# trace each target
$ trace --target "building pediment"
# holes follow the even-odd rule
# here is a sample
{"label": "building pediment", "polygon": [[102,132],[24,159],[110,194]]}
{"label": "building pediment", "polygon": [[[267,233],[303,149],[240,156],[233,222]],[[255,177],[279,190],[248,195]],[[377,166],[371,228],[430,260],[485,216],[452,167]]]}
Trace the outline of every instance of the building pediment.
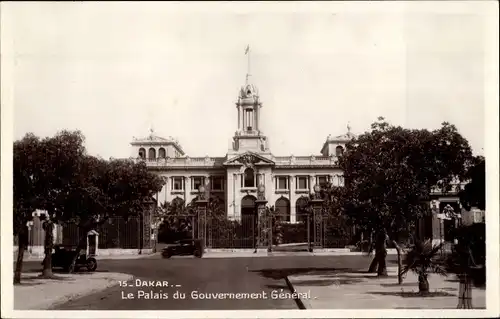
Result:
{"label": "building pediment", "polygon": [[246,153],[239,155],[236,156],[227,160],[224,164],[225,165],[238,165],[236,166],[244,165],[246,166],[273,165],[276,163],[275,162],[267,158],[255,153],[251,152],[246,152]]}
{"label": "building pediment", "polygon": [[348,133],[340,135],[334,137],[328,136],[327,141],[330,142],[347,142],[355,138],[356,136],[356,135],[350,132],[346,132]]}
{"label": "building pediment", "polygon": [[134,136],[132,144],[139,144],[158,143],[173,143],[174,141],[170,139],[169,139],[154,135],[149,135],[149,136],[141,138],[135,138]]}

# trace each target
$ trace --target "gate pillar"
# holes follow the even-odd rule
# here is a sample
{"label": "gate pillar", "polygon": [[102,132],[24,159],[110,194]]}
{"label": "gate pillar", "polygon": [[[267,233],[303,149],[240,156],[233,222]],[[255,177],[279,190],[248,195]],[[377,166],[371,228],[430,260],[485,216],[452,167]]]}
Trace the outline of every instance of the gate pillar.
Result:
{"label": "gate pillar", "polygon": [[198,222],[198,239],[202,240],[203,249],[205,249],[207,244],[206,224],[207,218],[206,218],[208,202],[205,198],[205,187],[200,185],[199,190],[199,196],[197,200],[195,202],[197,208]]}
{"label": "gate pillar", "polygon": [[[312,213],[312,222],[310,217],[308,220],[310,221],[308,224],[308,233],[309,251],[312,252],[314,247],[319,248],[323,246],[323,224],[322,207],[323,201],[320,197],[320,189],[319,185],[315,185],[313,198],[310,202]],[[310,229],[312,225],[312,235]]]}
{"label": "gate pillar", "polygon": [[255,247],[255,252],[258,247],[262,248],[267,246],[269,251],[271,251],[272,243],[272,221],[269,215],[268,217],[266,206],[267,202],[264,195],[265,193],[265,186],[261,183],[258,188],[258,197],[256,201],[255,201],[257,213],[256,223],[257,225],[257,233]]}

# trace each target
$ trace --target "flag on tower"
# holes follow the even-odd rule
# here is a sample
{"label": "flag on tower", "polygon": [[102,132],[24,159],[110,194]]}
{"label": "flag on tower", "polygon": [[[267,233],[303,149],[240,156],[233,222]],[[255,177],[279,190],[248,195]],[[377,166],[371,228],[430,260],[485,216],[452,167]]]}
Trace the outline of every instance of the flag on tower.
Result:
{"label": "flag on tower", "polygon": [[245,55],[248,54],[249,50],[249,46],[248,44],[245,50]]}

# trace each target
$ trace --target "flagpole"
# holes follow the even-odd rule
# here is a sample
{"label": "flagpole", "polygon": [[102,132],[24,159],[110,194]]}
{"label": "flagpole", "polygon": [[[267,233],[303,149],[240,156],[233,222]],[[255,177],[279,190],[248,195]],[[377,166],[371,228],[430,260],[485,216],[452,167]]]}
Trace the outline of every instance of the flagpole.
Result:
{"label": "flagpole", "polygon": [[247,71],[246,80],[246,84],[248,84],[248,79],[250,75],[250,48],[248,44],[246,52],[247,56]]}

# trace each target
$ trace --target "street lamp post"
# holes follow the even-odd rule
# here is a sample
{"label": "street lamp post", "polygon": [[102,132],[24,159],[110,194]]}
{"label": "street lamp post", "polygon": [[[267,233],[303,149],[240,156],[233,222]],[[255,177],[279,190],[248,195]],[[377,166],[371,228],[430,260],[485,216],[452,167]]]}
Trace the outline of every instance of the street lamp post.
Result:
{"label": "street lamp post", "polygon": [[207,243],[206,240],[206,217],[208,202],[205,198],[205,187],[201,184],[198,189],[199,193],[198,199],[195,202],[197,207],[198,223],[198,239],[202,240],[203,249],[205,249]]}
{"label": "street lamp post", "polygon": [[323,201],[320,197],[320,186],[316,184],[313,189],[314,193],[312,194],[312,198],[309,203],[311,206],[313,221],[313,240],[311,240],[310,227],[311,229],[311,217],[308,213],[308,232],[309,252],[313,252],[313,246],[320,246],[321,241],[322,229],[322,217],[321,210]]}
{"label": "street lamp post", "polygon": [[257,216],[256,220],[257,228],[257,234],[256,239],[254,244],[255,252],[256,254],[257,250],[257,246],[263,246],[265,242],[266,233],[264,230],[268,227],[268,251],[272,251],[272,222],[270,218],[266,214],[266,207],[267,201],[265,198],[265,186],[261,183],[258,187],[257,199],[255,203],[257,211]]}

